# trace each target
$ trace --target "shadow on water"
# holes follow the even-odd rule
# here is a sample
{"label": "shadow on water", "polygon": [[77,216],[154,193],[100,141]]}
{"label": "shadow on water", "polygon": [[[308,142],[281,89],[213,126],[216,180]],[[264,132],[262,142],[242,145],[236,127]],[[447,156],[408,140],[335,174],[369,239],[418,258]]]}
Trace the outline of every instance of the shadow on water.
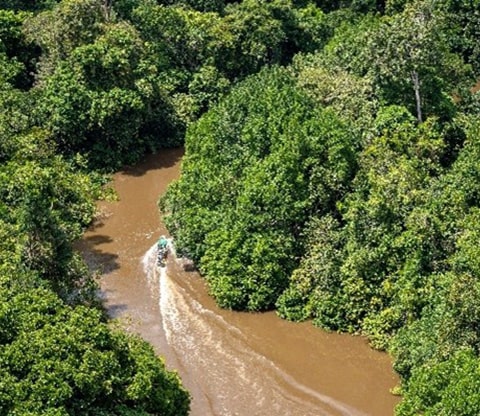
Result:
{"label": "shadow on water", "polygon": [[93,220],[93,221],[88,228],[88,231],[96,231],[96,230],[105,226],[105,219],[103,216],[99,215]]}
{"label": "shadow on water", "polygon": [[184,147],[178,147],[180,148],[162,149],[157,152],[159,153],[147,155],[142,163],[135,166],[126,166],[121,172],[122,174],[135,177],[141,177],[151,170],[156,170],[170,168],[179,163],[184,154]]}
{"label": "shadow on water", "polygon": [[[119,317],[125,314],[129,310],[129,306],[125,303],[108,303],[108,316],[114,319]],[[101,300],[104,301],[113,297],[114,290],[108,289],[103,289],[99,291],[98,295]]]}
{"label": "shadow on water", "polygon": [[189,261],[190,262],[185,262],[185,264],[183,264],[183,271],[189,273],[200,273],[200,271],[199,271],[194,263]]}
{"label": "shadow on water", "polygon": [[106,235],[90,235],[92,236],[85,237],[75,245],[79,251],[87,264],[91,272],[96,272],[102,274],[108,274],[120,268],[118,261],[118,254],[107,252],[97,248],[98,245],[109,243],[113,241],[111,237]]}

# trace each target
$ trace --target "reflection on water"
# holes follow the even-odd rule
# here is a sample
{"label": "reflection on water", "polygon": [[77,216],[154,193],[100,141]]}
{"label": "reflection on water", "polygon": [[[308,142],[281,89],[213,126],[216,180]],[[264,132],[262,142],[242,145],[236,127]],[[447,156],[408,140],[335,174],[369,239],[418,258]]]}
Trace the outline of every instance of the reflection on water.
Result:
{"label": "reflection on water", "polygon": [[191,415],[196,416],[274,416],[368,415],[391,416],[397,399],[388,392],[398,381],[392,371],[389,357],[370,349],[363,339],[320,331],[308,323],[297,324],[281,320],[274,313],[252,314],[220,310],[208,295],[202,278],[180,259],[170,256],[166,268],[155,268],[156,239],[167,232],[159,220],[156,202],[171,181],[178,177],[181,151],[177,149],[149,158],[142,165],[115,175],[115,187],[119,195],[119,202],[101,203],[100,209],[108,214],[100,228],[88,230],[82,243],[82,249],[92,265],[105,262],[115,267],[107,267],[101,283],[107,309],[112,317],[118,317],[128,323],[128,329],[136,332],[153,344],[157,351],[166,358],[167,365],[178,370],[184,384],[193,396]]}

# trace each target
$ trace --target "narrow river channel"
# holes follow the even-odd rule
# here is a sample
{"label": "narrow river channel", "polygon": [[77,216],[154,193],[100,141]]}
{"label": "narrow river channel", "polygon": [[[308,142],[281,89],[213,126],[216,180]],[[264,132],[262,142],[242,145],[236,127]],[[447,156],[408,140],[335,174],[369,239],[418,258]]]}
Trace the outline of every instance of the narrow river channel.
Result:
{"label": "narrow river channel", "polygon": [[388,355],[371,350],[363,338],[324,332],[307,323],[292,323],[279,319],[273,312],[260,314],[238,313],[219,309],[208,295],[201,276],[170,255],[166,268],[159,274],[154,270],[155,244],[160,234],[167,232],[160,221],[156,203],[170,182],[179,176],[182,150],[175,148],[147,158],[142,164],[114,175],[114,185],[119,197],[117,202],[99,203],[100,219],[85,234],[81,244],[81,249],[91,267],[101,270],[101,289],[106,308],[113,318],[118,318],[127,329],[140,335],[152,344],[160,355],[164,356],[168,367],[177,370],[192,396],[191,416],[289,416],[356,415],[391,416],[398,399],[388,391],[398,383]]}

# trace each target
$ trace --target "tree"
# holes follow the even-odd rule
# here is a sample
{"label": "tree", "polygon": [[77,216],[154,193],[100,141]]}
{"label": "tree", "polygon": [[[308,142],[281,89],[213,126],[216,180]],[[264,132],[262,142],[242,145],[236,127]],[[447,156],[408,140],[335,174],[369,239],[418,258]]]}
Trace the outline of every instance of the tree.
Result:
{"label": "tree", "polygon": [[54,7],[60,0],[39,0],[41,1],[35,0],[2,0],[2,9],[13,10],[18,11],[16,10],[29,11],[40,11]]}
{"label": "tree", "polygon": [[273,64],[280,63],[282,58],[282,45],[286,40],[286,35],[280,19],[275,18],[274,11],[275,2],[270,6],[266,3],[255,0],[247,0],[237,4],[228,5],[225,11],[226,13],[225,22],[230,29],[234,39],[233,44],[232,57],[226,62],[228,66],[225,69],[231,78],[242,78],[248,75],[259,71],[261,67],[267,64]]}
{"label": "tree", "polygon": [[[332,329],[365,332],[377,347],[385,348],[391,335],[407,321],[417,318],[428,297],[424,294],[408,298],[407,293],[428,287],[428,281],[424,276],[431,273],[427,255],[416,244],[417,233],[409,228],[416,223],[410,220],[411,213],[424,202],[424,190],[441,170],[439,163],[444,147],[442,138],[432,120],[424,123],[420,129],[416,127],[413,117],[403,108],[391,107],[382,109],[375,120],[376,136],[372,137],[357,157],[358,169],[349,192],[335,198],[337,211],[332,211],[336,218],[321,211],[312,216],[307,230],[305,253],[299,266],[293,273],[289,288],[282,295],[277,303],[282,316],[302,319],[313,318],[315,324]],[[419,256],[422,261],[415,261]]]}
{"label": "tree", "polygon": [[359,134],[367,137],[372,126],[379,106],[378,98],[375,92],[375,86],[372,79],[367,76],[359,76],[338,66],[333,62],[331,67],[322,52],[311,55],[297,55],[294,60],[292,66],[298,78],[298,85],[322,107],[329,107],[334,111]]}
{"label": "tree", "polygon": [[176,117],[157,77],[157,71],[137,31],[127,23],[104,25],[102,34],[92,43],[76,47],[36,89],[40,102],[35,112],[42,123],[54,136],[60,150],[68,156],[79,152],[88,156],[92,165],[106,168],[134,162],[148,150],[155,149],[175,142],[180,130]]}
{"label": "tree", "polygon": [[18,88],[27,89],[31,87],[33,81],[30,73],[34,68],[34,62],[38,56],[38,52],[32,45],[28,43],[22,31],[22,25],[32,14],[25,12],[16,12],[8,10],[0,10],[0,54],[3,55],[1,59],[2,63],[2,72],[0,79],[8,80],[12,85]]}
{"label": "tree", "polygon": [[94,198],[99,195],[99,190],[88,175],[79,173],[60,157],[53,154],[53,147],[44,131],[33,131],[12,141],[9,150],[9,160],[4,162],[0,170],[0,200],[4,210],[5,225],[14,228],[16,244],[11,254],[19,270],[28,270],[37,274],[38,278],[48,280],[54,289],[65,298],[71,296],[72,290],[83,281],[87,283],[80,275],[85,272],[73,251],[71,244],[79,238],[85,226],[90,223],[95,210]]}
{"label": "tree", "polygon": [[112,414],[149,415],[187,415],[189,408],[189,396],[181,386],[178,376],[166,370],[163,361],[154,355],[152,347],[134,336],[112,330],[103,322],[99,311],[81,306],[73,308],[64,305],[52,292],[43,289],[33,289],[18,294],[1,287],[2,303],[0,310],[0,371],[2,378],[0,385],[0,415],[13,414],[103,415]]}
{"label": "tree", "polygon": [[[429,0],[423,0],[407,4],[402,12],[391,16],[385,16],[378,31],[372,32],[371,41],[368,48],[373,58],[372,75],[377,78],[389,100],[394,99],[400,94],[408,93],[408,87],[413,92],[416,118],[420,124],[425,118],[425,110],[430,114],[451,117],[453,103],[450,97],[458,85],[459,81],[467,79],[468,71],[459,57],[451,53],[447,36],[446,23],[446,15]],[[408,102],[403,96],[401,102]],[[397,100],[394,104],[401,104]]]}
{"label": "tree", "polygon": [[300,249],[300,236],[303,226],[311,212],[328,212],[335,209],[335,199],[344,192],[355,165],[353,154],[355,138],[344,124],[329,110],[315,109],[314,103],[295,85],[295,79],[284,70],[274,67],[247,79],[189,129],[181,179],[171,187],[161,202],[162,210],[167,213],[165,220],[180,250],[188,254],[197,261],[208,282],[212,293],[220,305],[236,309],[260,310],[272,307],[278,296],[286,286]]}
{"label": "tree", "polygon": [[32,41],[41,48],[42,54],[37,77],[39,81],[51,74],[55,69],[59,62],[67,58],[76,47],[92,42],[101,31],[101,26],[106,20],[101,2],[96,0],[67,0],[59,3],[52,9],[41,12],[25,22],[24,29],[28,40]]}

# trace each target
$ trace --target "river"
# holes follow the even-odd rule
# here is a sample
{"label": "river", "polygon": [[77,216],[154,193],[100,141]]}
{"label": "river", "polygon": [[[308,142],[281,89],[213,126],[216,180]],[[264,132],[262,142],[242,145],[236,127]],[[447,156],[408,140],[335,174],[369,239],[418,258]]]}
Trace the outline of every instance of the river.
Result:
{"label": "river", "polygon": [[170,256],[165,269],[158,273],[154,268],[155,244],[160,234],[167,234],[161,223],[156,203],[170,182],[179,176],[182,149],[172,149],[147,157],[143,163],[115,174],[113,184],[120,198],[117,202],[99,202],[99,219],[85,234],[80,246],[90,266],[101,270],[101,295],[111,318],[117,318],[125,329],[137,333],[152,344],[158,353],[165,357],[168,368],[177,370],[185,386],[192,395],[191,416],[322,416],[353,415],[390,416],[399,399],[388,392],[398,383],[389,355],[370,349],[363,338],[321,331],[308,323],[293,323],[279,319],[274,313],[240,313],[218,309],[208,294],[202,278],[183,261]]}

